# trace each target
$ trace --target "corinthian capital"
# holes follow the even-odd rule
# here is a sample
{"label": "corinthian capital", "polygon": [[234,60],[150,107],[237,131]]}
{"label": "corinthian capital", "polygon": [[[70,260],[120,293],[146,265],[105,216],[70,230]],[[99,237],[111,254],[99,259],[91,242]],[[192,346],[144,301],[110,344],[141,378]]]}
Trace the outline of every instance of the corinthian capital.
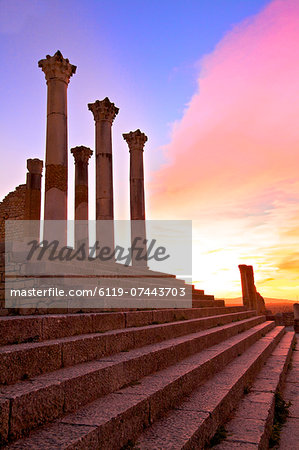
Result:
{"label": "corinthian capital", "polygon": [[136,131],[132,131],[123,135],[124,140],[127,142],[130,151],[135,150],[143,151],[144,149],[144,145],[145,143],[148,139],[146,135],[138,129]]}
{"label": "corinthian capital", "polygon": [[68,84],[72,75],[76,72],[76,66],[70,64],[69,60],[64,58],[62,54],[59,50],[52,56],[48,55],[47,54],[46,59],[39,60],[38,65],[42,70],[45,74],[45,79],[46,77],[47,82],[52,79],[58,79],[63,81]]}
{"label": "corinthian capital", "polygon": [[88,109],[93,113],[94,119],[96,122],[101,120],[108,121],[112,124],[112,123],[119,111],[119,108],[116,107],[114,103],[110,102],[109,98],[107,96],[105,99],[101,100],[102,101],[97,100],[93,103],[89,103],[88,105]]}
{"label": "corinthian capital", "polygon": [[71,149],[71,153],[73,154],[75,162],[75,164],[82,162],[88,164],[90,156],[91,157],[93,153],[93,152],[90,148],[83,146],[78,146]]}

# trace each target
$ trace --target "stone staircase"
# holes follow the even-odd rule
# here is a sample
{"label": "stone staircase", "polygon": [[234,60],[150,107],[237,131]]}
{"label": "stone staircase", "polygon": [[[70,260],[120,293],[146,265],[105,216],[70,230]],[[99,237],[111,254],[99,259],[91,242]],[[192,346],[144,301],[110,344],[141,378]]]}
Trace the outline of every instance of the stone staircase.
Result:
{"label": "stone staircase", "polygon": [[212,295],[208,295],[204,293],[204,290],[200,290],[195,288],[193,284],[192,287],[192,306],[196,308],[205,307],[211,307],[216,306],[220,307],[225,306],[225,301],[223,300],[215,300],[214,296]]}
{"label": "stone staircase", "polygon": [[[259,394],[263,387],[270,395],[263,401],[269,405],[267,418],[258,417],[266,438],[260,439],[263,446],[269,433],[274,391],[282,380],[290,356],[294,333],[285,333],[285,328],[241,306],[225,307],[211,299],[200,298],[205,294],[199,290],[195,302],[212,302],[213,306],[188,309],[172,309],[72,314],[9,316],[0,318],[0,365],[1,369],[0,390],[0,426],[1,444],[4,448],[19,449],[116,449],[126,448],[155,449],[204,448],[220,426],[235,413],[238,421],[248,397],[243,394],[250,389],[250,403],[261,402]],[[232,449],[233,437],[226,448]]]}

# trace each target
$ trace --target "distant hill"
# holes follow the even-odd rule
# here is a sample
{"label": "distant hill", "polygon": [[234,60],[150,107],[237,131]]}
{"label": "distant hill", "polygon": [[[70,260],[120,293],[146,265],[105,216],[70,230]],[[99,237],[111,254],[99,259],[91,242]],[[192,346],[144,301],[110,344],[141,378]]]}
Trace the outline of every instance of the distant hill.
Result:
{"label": "distant hill", "polygon": [[[299,301],[293,300],[282,299],[270,298],[264,298],[266,304],[287,304],[291,305],[298,302],[299,304]],[[230,298],[224,299],[226,305],[239,305],[243,303],[242,298],[240,297],[236,298]]]}

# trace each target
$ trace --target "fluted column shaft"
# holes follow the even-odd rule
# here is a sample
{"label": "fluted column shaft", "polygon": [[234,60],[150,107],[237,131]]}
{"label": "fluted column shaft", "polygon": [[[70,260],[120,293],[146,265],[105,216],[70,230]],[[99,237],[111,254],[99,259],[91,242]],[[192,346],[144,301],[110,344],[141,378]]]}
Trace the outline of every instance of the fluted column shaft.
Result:
{"label": "fluted column shaft", "polygon": [[[147,136],[138,129],[138,130],[123,135],[129,147],[130,155],[130,205],[131,227],[131,239],[132,245],[138,238],[138,246],[142,247],[144,256],[147,252],[146,239],[145,214],[144,183],[144,178],[143,157],[144,145],[147,140]],[[139,261],[138,262],[134,256],[132,259],[132,265],[147,266],[147,262],[146,258]]]}
{"label": "fluted column shaft", "polygon": [[68,59],[64,59],[60,51],[57,51],[54,56],[47,55],[46,59],[40,60],[38,64],[45,74],[48,88],[47,97],[47,125],[46,148],[45,175],[45,209],[44,220],[67,220],[67,178],[68,174],[67,169],[68,158],[67,141],[67,89],[71,76],[76,72],[76,66],[71,65]]}
{"label": "fluted column shaft", "polygon": [[96,160],[96,221],[102,221],[106,220],[112,222],[97,226],[97,240],[114,250],[114,229],[113,222],[114,216],[113,193],[113,176],[112,153],[112,142],[111,129],[113,121],[119,110],[107,97],[101,101],[98,100],[92,104],[88,104],[88,108],[93,114],[95,122],[95,138]]}

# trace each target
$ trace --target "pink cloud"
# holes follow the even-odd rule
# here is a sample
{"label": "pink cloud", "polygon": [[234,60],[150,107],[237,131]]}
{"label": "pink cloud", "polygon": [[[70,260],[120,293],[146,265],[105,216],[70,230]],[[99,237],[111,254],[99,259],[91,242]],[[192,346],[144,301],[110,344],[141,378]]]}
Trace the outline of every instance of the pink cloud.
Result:
{"label": "pink cloud", "polygon": [[277,183],[297,177],[299,158],[298,144],[299,140],[299,128],[298,124],[299,110],[298,94],[299,90],[299,4],[297,0],[278,0],[273,2],[259,14],[234,27],[219,43],[213,53],[202,58],[198,84],[198,92],[194,95],[186,109],[182,119],[174,125],[170,144],[166,146],[165,152],[169,162],[154,175],[151,187],[155,193],[151,200],[151,206],[156,212],[164,210],[168,202],[167,212],[171,213],[171,208],[180,208],[187,202],[190,206],[193,202],[207,204],[219,198],[219,202],[234,198],[246,198],[256,192],[275,187]]}
{"label": "pink cloud", "polygon": [[167,163],[152,175],[149,203],[152,218],[194,218],[194,280],[200,280],[202,286],[218,295],[236,295],[240,289],[238,263],[253,264],[257,271],[257,280],[267,280],[263,285],[265,295],[294,298],[298,295],[298,280],[294,279],[294,265],[282,271],[282,262],[298,248],[298,227],[293,218],[299,215],[299,185],[298,178],[299,156],[299,104],[298,100],[299,84],[299,2],[295,0],[274,0],[256,16],[249,18],[236,26],[219,42],[214,51],[201,60],[197,91],[187,106],[181,119],[174,124],[170,143],[164,149]]}

